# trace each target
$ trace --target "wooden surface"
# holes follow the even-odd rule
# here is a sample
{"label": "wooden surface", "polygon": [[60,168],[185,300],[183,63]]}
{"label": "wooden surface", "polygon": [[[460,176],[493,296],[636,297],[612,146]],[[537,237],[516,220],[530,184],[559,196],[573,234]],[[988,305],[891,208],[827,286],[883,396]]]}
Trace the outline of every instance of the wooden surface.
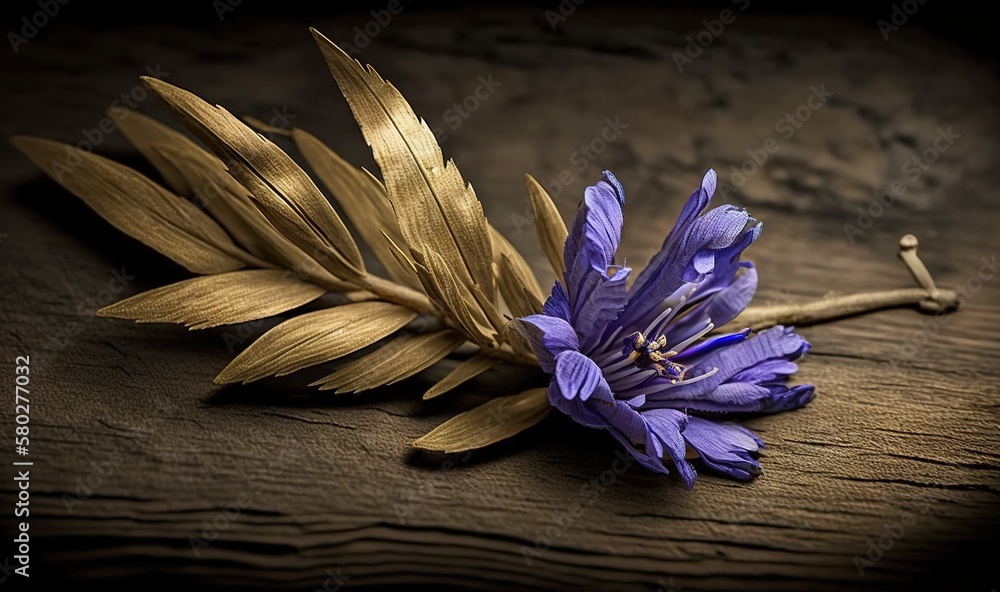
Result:
{"label": "wooden surface", "polygon": [[[418,396],[445,367],[373,395],[333,396],[304,387],[329,367],[253,386],[221,388],[211,381],[233,356],[229,345],[272,324],[187,333],[182,328],[94,318],[115,269],[132,276],[119,298],[187,277],[184,271],[117,232],[5,146],[0,256],[3,273],[1,375],[12,384],[14,355],[32,356],[32,581],[108,578],[253,588],[417,588],[651,590],[946,589],[988,592],[1000,586],[996,562],[1000,475],[999,369],[1000,277],[983,283],[960,312],[938,323],[914,310],[895,310],[801,330],[814,346],[795,379],[817,385],[816,401],[800,411],[747,421],[765,441],[764,475],[748,485],[703,474],[689,493],[675,480],[632,466],[618,476],[613,438],[554,417],[510,444],[449,460],[413,455],[409,443],[445,419],[525,379],[512,371],[494,370],[454,395],[423,405]],[[670,59],[712,14],[643,14],[583,6],[553,33],[539,10],[399,14],[361,54],[406,95],[420,115],[447,132],[444,148],[473,182],[491,220],[542,270],[547,268],[529,225],[517,230],[525,210],[524,171],[547,183],[569,168],[575,178],[556,199],[566,217],[603,167],[612,169],[627,188],[626,235],[619,255],[638,268],[651,255],[705,168],[715,166],[723,180],[770,136],[781,147],[730,199],[764,220],[764,235],[748,254],[761,270],[757,304],[911,284],[895,257],[895,240],[908,231],[921,237],[921,254],[942,287],[965,285],[998,250],[998,87],[990,68],[954,47],[905,28],[885,43],[875,27],[834,20],[761,19],[744,13],[681,74]],[[95,39],[89,28],[57,23],[2,66],[15,87],[0,96],[4,135],[27,133],[76,142],[148,65],[159,64],[172,81],[228,108],[268,120],[278,108],[359,165],[372,161],[302,22],[234,19],[204,34],[169,27],[116,29]],[[879,188],[902,178],[908,191],[852,243],[843,229]],[[787,140],[773,126],[820,85],[836,94]],[[903,164],[950,125],[961,137],[914,181],[905,176]],[[616,117],[629,126],[584,170],[576,172],[572,154]],[[445,112],[490,75],[501,85],[454,130]],[[860,574],[854,562],[907,511],[913,515],[884,556]],[[369,17],[356,15],[314,24],[334,41],[349,41]],[[98,150],[143,166],[116,133]],[[523,553],[547,538],[551,547],[527,564]],[[12,507],[13,481],[0,481],[5,506]],[[12,432],[11,405],[3,404],[3,432]],[[191,541],[201,537],[211,544],[193,551]],[[162,115],[149,100],[141,110]]]}

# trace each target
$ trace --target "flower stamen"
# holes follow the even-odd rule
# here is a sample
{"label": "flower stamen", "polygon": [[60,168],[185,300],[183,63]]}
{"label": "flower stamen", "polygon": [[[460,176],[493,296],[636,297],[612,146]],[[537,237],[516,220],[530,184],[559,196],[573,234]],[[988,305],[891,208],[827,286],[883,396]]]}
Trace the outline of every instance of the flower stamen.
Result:
{"label": "flower stamen", "polygon": [[622,354],[640,370],[653,369],[659,377],[668,379],[673,383],[684,379],[685,367],[669,360],[673,356],[679,355],[677,351],[661,351],[666,345],[666,337],[662,335],[654,341],[648,341],[641,332],[637,331],[623,339],[623,345]]}

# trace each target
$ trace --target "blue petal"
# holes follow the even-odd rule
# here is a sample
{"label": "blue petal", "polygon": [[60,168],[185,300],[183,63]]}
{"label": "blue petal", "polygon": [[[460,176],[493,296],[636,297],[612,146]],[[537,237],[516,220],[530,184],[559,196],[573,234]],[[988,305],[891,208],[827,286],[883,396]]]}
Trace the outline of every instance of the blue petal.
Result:
{"label": "blue petal", "polygon": [[703,399],[717,387],[735,376],[768,360],[795,360],[808,350],[808,343],[789,328],[775,326],[739,343],[715,351],[693,366],[687,376],[697,376],[718,367],[714,375],[704,380],[688,385],[682,385],[648,397],[651,399],[658,398],[668,398]]}
{"label": "blue petal", "polygon": [[590,358],[574,350],[565,350],[555,356],[556,366],[554,376],[563,397],[567,399],[577,399],[585,401],[594,395],[599,400],[610,401],[614,399],[610,389],[599,368]]}
{"label": "blue petal", "polygon": [[694,470],[685,458],[686,454],[686,447],[682,432],[691,418],[677,410],[669,409],[656,409],[642,412],[642,416],[647,425],[646,455],[662,458],[664,451],[670,456],[689,490],[693,487],[696,475]]}
{"label": "blue petal", "polygon": [[718,326],[722,326],[737,317],[749,304],[756,291],[758,280],[757,271],[751,262],[744,262],[739,265],[744,271],[733,279],[723,288],[712,297],[704,313]]}
{"label": "blue petal", "polygon": [[579,344],[576,333],[568,322],[558,317],[541,314],[537,314],[519,319],[520,322],[526,325],[528,335],[533,349],[543,370],[548,373],[554,373],[556,366],[555,357],[566,350],[579,350]]}
{"label": "blue petal", "polygon": [[610,172],[604,171],[602,181],[586,189],[583,203],[569,232],[564,251],[565,279],[570,317],[585,347],[600,337],[609,321],[617,317],[625,302],[625,282],[629,270],[623,268],[616,271],[613,277],[609,277],[608,270],[615,266],[615,254],[619,245],[623,222],[622,206],[624,202],[624,195],[618,182]]}
{"label": "blue petal", "polygon": [[568,296],[564,287],[558,280],[554,284],[550,294],[543,306],[542,314],[561,318],[570,324],[571,318]]}
{"label": "blue petal", "polygon": [[697,283],[704,280],[718,268],[723,268],[738,260],[741,252],[759,236],[761,225],[757,223],[744,211],[728,205],[716,208],[699,217],[690,215],[697,207],[707,205],[715,186],[714,172],[710,172],[702,182],[702,188],[691,197],[675,228],[670,234],[659,252],[641,274],[630,291],[626,308],[621,321],[626,327],[638,324],[668,296],[685,283]]}
{"label": "blue petal", "polygon": [[654,256],[635,282],[635,289],[639,290],[663,267],[676,247],[688,233],[693,223],[709,203],[714,193],[717,182],[717,175],[713,169],[709,169],[704,176],[699,189],[692,194],[686,203],[674,227],[664,241],[659,252]]}
{"label": "blue petal", "polygon": [[581,341],[580,350],[589,353],[599,345],[608,325],[617,318],[624,307],[627,296],[627,284],[630,268],[621,267],[610,279],[603,275],[592,274],[588,277],[593,283],[589,292],[589,296],[584,299],[581,297],[573,317],[573,322]]}
{"label": "blue petal", "polygon": [[683,438],[690,447],[698,452],[700,457],[709,468],[741,480],[748,480],[760,474],[761,470],[759,463],[751,457],[749,453],[758,451],[764,443],[750,431],[737,424],[728,423],[724,424],[701,418],[691,417],[683,432]]}
{"label": "blue petal", "polygon": [[646,436],[646,424],[640,414],[630,405],[623,401],[616,400],[612,403],[600,403],[592,404],[593,409],[606,420],[611,429],[619,431],[631,442],[643,442]]}
{"label": "blue petal", "polygon": [[815,387],[810,384],[789,387],[781,386],[772,387],[770,395],[762,404],[758,412],[765,413],[775,413],[793,410],[801,407],[810,402],[814,397],[815,391]]}
{"label": "blue petal", "polygon": [[587,427],[601,429],[610,427],[606,420],[591,409],[578,399],[574,399],[570,400],[563,396],[557,381],[554,377],[550,382],[548,393],[549,402],[557,409],[571,418],[576,422]]}

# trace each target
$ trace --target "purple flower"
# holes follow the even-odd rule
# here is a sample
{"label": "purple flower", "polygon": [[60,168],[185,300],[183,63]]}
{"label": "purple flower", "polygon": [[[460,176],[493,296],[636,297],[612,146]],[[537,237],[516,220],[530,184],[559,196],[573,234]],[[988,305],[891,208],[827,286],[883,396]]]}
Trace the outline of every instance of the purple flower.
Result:
{"label": "purple flower", "polygon": [[548,393],[551,404],[585,426],[607,429],[647,468],[668,474],[663,458],[669,456],[690,490],[696,473],[686,459],[692,450],[708,468],[745,481],[761,473],[760,465],[751,455],[764,445],[756,435],[738,424],[722,421],[731,414],[770,413],[798,408],[813,398],[813,385],[786,386],[787,377],[798,369],[793,361],[809,350],[809,344],[789,328],[778,326],[752,335],[749,328],[736,333],[709,336],[710,331],[731,321],[748,305],[757,285],[756,271],[751,263],[739,261],[742,252],[760,235],[761,224],[733,205],[724,205],[704,212],[716,188],[716,173],[709,169],[658,252],[630,288],[626,283],[632,269],[615,263],[623,222],[624,191],[616,178],[605,170],[602,181],[588,188],[564,246],[565,278],[555,284],[541,314],[521,318],[543,369],[553,375]]}

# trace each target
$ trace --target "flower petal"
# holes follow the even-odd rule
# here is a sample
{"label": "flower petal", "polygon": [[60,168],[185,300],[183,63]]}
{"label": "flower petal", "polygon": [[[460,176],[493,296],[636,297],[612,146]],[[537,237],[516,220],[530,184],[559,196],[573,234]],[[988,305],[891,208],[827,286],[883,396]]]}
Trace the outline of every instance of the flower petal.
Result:
{"label": "flower petal", "polygon": [[719,386],[741,373],[769,360],[793,360],[798,358],[808,350],[809,346],[805,340],[788,328],[778,325],[752,336],[744,341],[715,351],[693,366],[688,374],[695,376],[717,369],[714,375],[704,380],[692,384],[680,386],[648,397],[652,399],[668,394],[668,398],[703,399]]}
{"label": "flower petal", "polygon": [[532,347],[543,370],[548,373],[553,373],[555,369],[555,357],[562,352],[569,350],[579,350],[579,344],[576,333],[571,325],[560,317],[537,314],[519,319],[521,323],[527,327],[527,334],[530,339]]}
{"label": "flower petal", "polygon": [[586,427],[602,429],[610,427],[605,419],[592,410],[579,399],[568,399],[564,397],[557,381],[554,377],[550,382],[548,393],[549,401],[553,406],[561,412],[569,416],[576,422]]}
{"label": "flower petal", "polygon": [[610,278],[592,273],[587,280],[593,283],[587,298],[580,301],[573,317],[573,322],[581,341],[580,350],[589,353],[600,344],[607,328],[611,322],[615,320],[624,308],[627,296],[627,280],[631,269],[623,266]]}
{"label": "flower petal", "polygon": [[592,396],[605,401],[613,401],[613,395],[599,368],[591,359],[577,351],[571,350],[565,350],[555,356],[556,365],[554,375],[562,396],[567,399],[578,399],[584,402]]}
{"label": "flower petal", "polygon": [[770,395],[766,400],[762,402],[759,412],[764,413],[775,413],[793,410],[801,407],[810,402],[814,397],[815,391],[815,387],[809,383],[804,385],[797,385],[790,387],[780,386],[772,387]]}
{"label": "flower petal", "polygon": [[544,303],[542,312],[543,314],[560,318],[567,322],[571,322],[571,317],[568,296],[564,286],[558,281],[556,281],[549,296]]}
{"label": "flower petal", "polygon": [[682,432],[691,418],[679,411],[671,409],[656,409],[642,412],[642,416],[647,425],[647,435],[646,454],[661,459],[665,451],[670,456],[684,481],[688,490],[692,488],[697,474],[686,459],[686,447]]}
{"label": "flower petal", "polygon": [[654,256],[634,284],[634,289],[639,290],[662,269],[679,244],[689,232],[692,225],[699,215],[708,205],[714,193],[717,183],[717,175],[714,169],[709,169],[703,177],[700,187],[693,193],[685,204],[675,225],[664,241],[659,252]]}
{"label": "flower petal", "polygon": [[568,235],[564,251],[566,269],[565,280],[571,320],[585,346],[600,337],[607,323],[615,318],[623,307],[625,299],[625,281],[628,275],[627,267],[617,270],[613,277],[609,277],[609,269],[615,266],[615,254],[619,245],[623,223],[624,194],[618,181],[609,171],[604,171],[601,181],[586,189],[584,199]]}
{"label": "flower petal", "polygon": [[759,463],[748,454],[757,451],[763,446],[763,442],[752,432],[735,423],[720,423],[697,417],[690,417],[683,433],[683,437],[687,444],[698,453],[703,462],[711,469],[741,480],[748,480],[760,474],[761,470]]}
{"label": "flower petal", "polygon": [[660,250],[636,281],[629,294],[628,303],[621,322],[624,326],[632,327],[659,305],[666,296],[673,293],[684,283],[697,283],[703,281],[716,269],[738,260],[740,253],[759,236],[761,228],[745,211],[730,205],[720,206],[701,216],[692,217],[691,213],[696,207],[707,204],[715,185],[714,172],[710,171],[703,180],[701,189],[691,197],[680,219]]}

